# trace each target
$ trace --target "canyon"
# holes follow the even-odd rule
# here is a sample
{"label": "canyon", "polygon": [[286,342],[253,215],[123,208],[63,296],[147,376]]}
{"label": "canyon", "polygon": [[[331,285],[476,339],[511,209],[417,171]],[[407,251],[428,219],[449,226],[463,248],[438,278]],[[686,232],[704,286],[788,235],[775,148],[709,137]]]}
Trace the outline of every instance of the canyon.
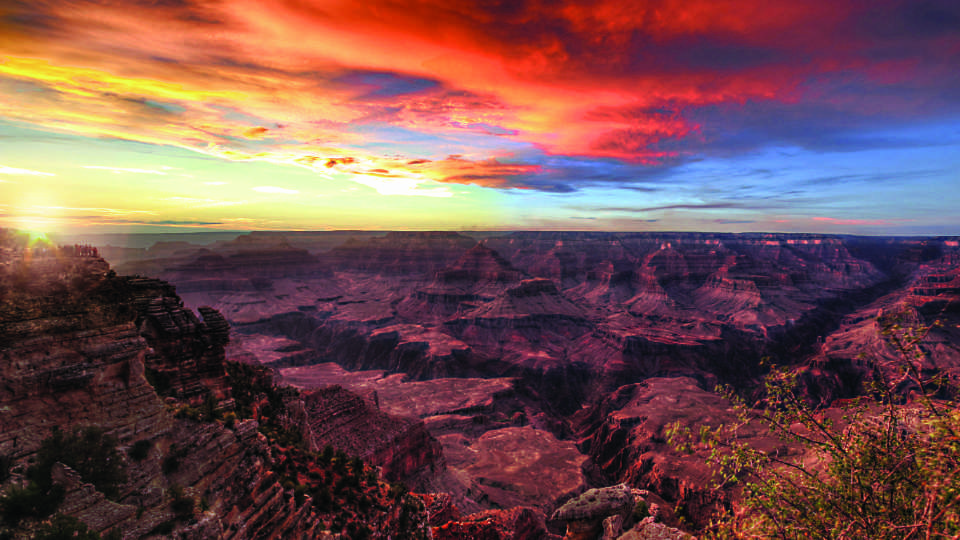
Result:
{"label": "canyon", "polygon": [[[826,408],[863,393],[872,372],[894,372],[898,354],[883,333],[886,323],[933,327],[922,339],[925,373],[960,382],[960,249],[957,238],[893,238],[790,234],[503,232],[254,232],[208,243],[166,242],[139,249],[100,248],[108,260],[31,251],[7,233],[3,247],[1,453],[25,465],[53,429],[97,425],[116,437],[121,448],[149,442],[148,458],[131,466],[117,501],[92,496],[75,478],[68,493],[69,513],[99,532],[123,531],[123,537],[140,538],[169,521],[182,538],[323,537],[335,524],[350,538],[364,520],[374,536],[411,524],[439,538],[550,538],[580,527],[593,532],[615,514],[617,536],[637,537],[645,527],[695,531],[737,494],[712,488],[703,453],[673,450],[664,433],[670,423],[694,427],[732,421],[731,403],[713,389],[723,383],[751,396],[771,363],[794,370],[811,402]],[[365,486],[343,519],[329,511],[316,478],[348,478],[322,468],[322,454],[333,451],[357,458],[380,480]],[[557,510],[595,489],[604,489],[620,506],[588,523]],[[170,506],[173,486],[209,503],[198,519],[178,521]],[[800,451],[753,427],[743,436],[758,448]],[[628,519],[626,508],[641,500],[658,509],[657,522]],[[401,482],[414,493],[387,493]],[[298,447],[282,438],[291,434],[302,439]],[[181,465],[164,474],[170,456]]]}

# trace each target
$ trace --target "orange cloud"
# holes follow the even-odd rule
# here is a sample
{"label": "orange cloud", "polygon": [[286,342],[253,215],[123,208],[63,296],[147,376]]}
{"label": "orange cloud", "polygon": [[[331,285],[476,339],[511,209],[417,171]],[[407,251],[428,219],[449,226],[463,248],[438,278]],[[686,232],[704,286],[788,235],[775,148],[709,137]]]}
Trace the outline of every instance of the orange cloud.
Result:
{"label": "orange cloud", "polygon": [[[823,73],[857,73],[881,81],[909,80],[910,64],[878,61],[865,55],[874,42],[869,29],[849,28],[863,6],[851,0],[770,3],[765,0],[657,0],[629,3],[618,0],[484,3],[433,0],[348,2],[296,0],[234,0],[210,3],[189,0],[168,3],[108,1],[36,4],[43,17],[6,17],[0,24],[0,93],[0,116],[78,134],[179,146],[231,159],[259,159],[360,175],[379,168],[423,179],[498,187],[524,187],[517,179],[538,172],[536,165],[511,165],[496,160],[505,147],[524,145],[547,154],[599,157],[655,165],[691,155],[703,137],[702,126],[689,118],[688,110],[714,105],[769,100],[792,102],[803,98],[802,84]],[[423,134],[423,140],[403,140],[387,127]],[[465,161],[438,159],[434,152],[467,154]],[[433,142],[460,148],[431,151]]]}

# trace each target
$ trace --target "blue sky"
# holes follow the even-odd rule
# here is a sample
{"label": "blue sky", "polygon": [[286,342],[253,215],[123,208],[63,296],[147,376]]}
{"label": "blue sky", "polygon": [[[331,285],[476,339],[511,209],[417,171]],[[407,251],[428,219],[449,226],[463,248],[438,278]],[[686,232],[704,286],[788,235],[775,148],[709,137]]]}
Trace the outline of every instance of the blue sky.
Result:
{"label": "blue sky", "polygon": [[776,231],[901,235],[960,235],[960,69],[960,5],[950,0],[879,0],[868,5],[851,0],[772,4],[755,0],[663,0],[644,4],[560,2],[550,7],[522,0],[509,5],[421,0],[400,6],[390,2],[340,3],[231,0],[214,4],[189,0],[171,3],[79,1],[40,3],[14,1],[0,17],[0,225],[31,229],[89,232],[285,229],[496,229]]}

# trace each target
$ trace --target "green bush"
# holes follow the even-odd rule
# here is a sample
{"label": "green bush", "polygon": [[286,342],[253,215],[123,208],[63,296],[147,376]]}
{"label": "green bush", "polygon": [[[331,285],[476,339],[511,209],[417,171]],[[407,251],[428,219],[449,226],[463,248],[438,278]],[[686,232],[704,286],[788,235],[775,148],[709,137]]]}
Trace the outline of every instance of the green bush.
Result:
{"label": "green bush", "polygon": [[405,495],[409,492],[409,488],[402,482],[395,482],[390,484],[389,491],[389,497],[395,500],[399,500]]}
{"label": "green bush", "polygon": [[94,531],[92,531],[81,521],[73,517],[57,514],[50,523],[42,524],[33,537],[36,540],[100,540],[101,536]]}
{"label": "green bush", "polygon": [[13,457],[5,454],[0,454],[0,483],[4,482],[9,478],[11,469],[14,463]]}
{"label": "green bush", "polygon": [[55,512],[64,498],[64,488],[59,485],[49,485],[45,487],[40,486],[37,482],[31,480],[26,487],[10,486],[0,498],[0,514],[4,522],[15,525],[25,518],[43,518]]}
{"label": "green bush", "polygon": [[152,442],[148,440],[139,440],[134,443],[128,451],[128,455],[135,461],[140,462],[148,457],[149,451],[152,447]]}
{"label": "green bush", "polygon": [[146,368],[144,372],[145,377],[149,384],[154,388],[158,395],[165,396],[170,392],[173,386],[170,375],[164,372],[154,370],[150,368]]}
{"label": "green bush", "polygon": [[115,438],[106,434],[100,427],[87,427],[68,434],[55,428],[51,436],[43,441],[37,453],[36,463],[28,470],[28,477],[35,481],[42,488],[47,488],[51,484],[50,476],[53,465],[57,462],[61,462],[79,473],[83,481],[93,484],[97,490],[113,500],[119,495],[119,486],[127,480],[121,457],[117,450],[117,442]]}
{"label": "green bush", "polygon": [[650,515],[648,504],[643,499],[637,500],[637,502],[632,513],[632,518],[634,522],[638,522],[642,520]]}
{"label": "green bush", "polygon": [[148,534],[153,535],[169,536],[174,530],[176,525],[176,520],[169,520],[159,524],[152,529]]}
{"label": "green bush", "polygon": [[[739,512],[722,516],[707,532],[706,537],[804,539],[860,538],[881,539],[956,537],[960,530],[960,412],[955,403],[942,403],[929,397],[942,381],[932,380],[919,370],[925,355],[918,345],[929,329],[913,329],[891,325],[884,334],[900,356],[895,380],[875,369],[871,397],[856,400],[845,409],[841,428],[809,405],[797,383],[797,373],[774,369],[766,382],[764,401],[753,410],[730,394],[741,417],[737,423],[717,428],[702,427],[698,436],[676,425],[670,428],[672,441],[689,450],[691,444],[708,445],[721,484],[742,483],[745,496]],[[774,434],[805,449],[806,459],[785,458],[750,447],[737,438],[738,429],[757,419],[767,425]],[[904,405],[896,390],[906,384],[917,389],[913,403]]]}
{"label": "green bush", "polygon": [[194,515],[196,502],[193,498],[186,495],[184,489],[180,486],[175,484],[171,486],[170,491],[172,497],[171,504],[171,508],[177,516],[178,519],[185,520],[192,518]]}
{"label": "green bush", "polygon": [[182,460],[187,454],[187,450],[180,448],[176,443],[170,444],[170,446],[168,455],[163,460],[161,468],[164,475],[168,475],[178,471]]}

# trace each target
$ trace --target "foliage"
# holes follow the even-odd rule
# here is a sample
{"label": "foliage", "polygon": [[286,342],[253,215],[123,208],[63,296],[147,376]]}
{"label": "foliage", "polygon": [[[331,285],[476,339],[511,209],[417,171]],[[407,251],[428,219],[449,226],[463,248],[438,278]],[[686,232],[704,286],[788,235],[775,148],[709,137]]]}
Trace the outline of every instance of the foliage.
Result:
{"label": "foliage", "polygon": [[134,460],[138,462],[142,461],[148,457],[149,451],[153,446],[151,441],[147,440],[138,440],[132,445],[128,451],[128,455]]}
{"label": "foliage", "polygon": [[5,454],[0,454],[0,483],[4,482],[10,475],[10,471],[14,464],[14,460],[13,457]]}
{"label": "foliage", "polygon": [[148,383],[154,388],[158,395],[163,396],[169,395],[169,394],[173,387],[173,383],[170,375],[165,372],[146,367],[144,371],[144,375]]}
{"label": "foliage", "polygon": [[631,517],[634,522],[638,522],[642,520],[650,515],[649,507],[645,500],[639,499],[636,503],[633,511]]}
{"label": "foliage", "polygon": [[176,526],[176,520],[168,520],[159,524],[151,530],[148,534],[151,535],[155,535],[168,536],[172,533]]}
{"label": "foliage", "polygon": [[390,484],[389,493],[389,497],[395,500],[399,500],[410,491],[404,482],[395,482]]}
{"label": "foliage", "polygon": [[222,413],[218,409],[218,403],[216,398],[212,392],[208,392],[202,405],[200,410],[202,417],[206,420],[211,421],[220,419],[222,417]]}
{"label": "foliage", "polygon": [[79,473],[83,481],[93,484],[97,490],[112,498],[118,497],[119,487],[126,479],[122,459],[117,449],[117,442],[115,438],[105,433],[101,428],[91,426],[66,433],[55,427],[51,436],[42,442],[37,454],[35,464],[28,469],[28,477],[46,490],[51,483],[51,469],[56,462],[62,463]]}
{"label": "foliage", "polygon": [[172,498],[170,506],[179,520],[186,520],[194,517],[196,501],[191,497],[187,495],[182,487],[177,484],[173,484],[170,489]]}
{"label": "foliage", "polygon": [[64,487],[53,484],[52,469],[56,462],[65,464],[77,472],[83,481],[93,484],[97,490],[112,498],[119,496],[119,487],[126,479],[121,457],[116,448],[116,439],[104,433],[102,429],[94,426],[67,433],[55,428],[51,436],[43,441],[37,453],[35,462],[27,471],[28,482],[26,486],[11,486],[0,499],[0,513],[7,522],[16,523],[25,518],[43,518],[53,513],[64,499]]}
{"label": "foliage", "polygon": [[50,515],[58,508],[64,497],[64,488],[59,485],[49,485],[42,488],[36,481],[31,481],[24,487],[14,485],[9,487],[0,499],[0,516],[3,522],[14,525],[26,518],[42,518]]}
{"label": "foliage", "polygon": [[[738,413],[738,421],[718,428],[702,427],[697,435],[675,424],[669,430],[670,439],[680,448],[691,451],[696,447],[709,449],[709,461],[716,466],[719,485],[741,484],[745,500],[737,515],[727,513],[707,531],[707,536],[722,538],[842,539],[851,538],[940,538],[960,534],[960,411],[931,398],[931,378],[925,378],[919,367],[925,355],[919,345],[930,328],[909,328],[890,323],[884,333],[899,355],[894,379],[878,368],[874,370],[870,397],[854,400],[843,409],[843,417],[835,423],[822,411],[814,410],[805,400],[794,372],[773,368],[765,383],[766,398],[754,410],[728,391]],[[805,451],[798,457],[764,452],[739,441],[738,432],[749,422],[760,420],[775,434]],[[904,405],[895,388],[917,388],[913,403]]]}
{"label": "foliage", "polygon": [[50,522],[43,525],[39,528],[33,538],[36,540],[100,540],[101,536],[94,531],[92,531],[81,521],[75,518],[61,514],[57,514]]}
{"label": "foliage", "polygon": [[164,475],[168,475],[178,471],[182,460],[188,453],[188,449],[179,447],[176,443],[170,444],[169,453],[163,460],[161,468]]}
{"label": "foliage", "polygon": [[235,401],[236,413],[240,418],[253,418],[255,405],[261,396],[271,396],[275,393],[270,375],[266,368],[235,362],[226,362],[226,368],[230,381],[232,397]]}

